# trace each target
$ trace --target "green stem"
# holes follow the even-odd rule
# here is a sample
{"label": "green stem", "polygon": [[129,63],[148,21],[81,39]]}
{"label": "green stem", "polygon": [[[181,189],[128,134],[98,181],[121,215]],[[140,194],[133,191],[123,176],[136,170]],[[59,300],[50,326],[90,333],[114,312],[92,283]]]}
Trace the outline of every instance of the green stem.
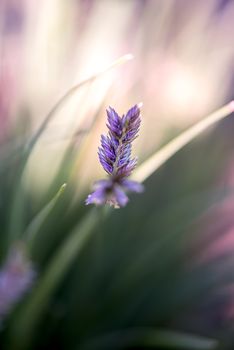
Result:
{"label": "green stem", "polygon": [[151,348],[160,347],[160,349],[197,350],[215,350],[218,344],[217,340],[204,337],[176,331],[160,329],[156,329],[148,327],[137,327],[139,328],[126,329],[113,331],[113,332],[101,335],[88,341],[78,349],[83,350],[97,350],[122,349],[128,347],[147,347]]}
{"label": "green stem", "polygon": [[37,326],[41,318],[45,312],[51,297],[78,255],[83,248],[93,232],[96,225],[100,219],[100,212],[94,207],[85,217],[78,227],[76,227],[70,236],[66,240],[58,250],[52,259],[44,273],[37,283],[35,290],[32,293],[24,307],[23,312],[19,314],[19,316],[14,319],[12,326],[10,329],[10,335],[9,340],[14,341],[18,339],[22,341],[10,345],[10,349],[22,350],[27,349],[31,342]]}

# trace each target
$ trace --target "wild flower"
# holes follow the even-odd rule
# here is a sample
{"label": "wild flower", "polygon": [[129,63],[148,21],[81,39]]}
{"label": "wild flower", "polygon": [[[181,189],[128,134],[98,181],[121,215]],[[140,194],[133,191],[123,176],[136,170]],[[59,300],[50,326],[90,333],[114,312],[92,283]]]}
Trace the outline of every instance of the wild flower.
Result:
{"label": "wild flower", "polygon": [[140,111],[140,105],[135,105],[124,115],[121,118],[114,109],[110,107],[107,110],[107,126],[109,130],[107,135],[101,135],[101,147],[99,147],[98,155],[101,164],[103,168],[108,175],[108,178],[100,180],[94,183],[94,191],[86,198],[86,204],[92,204],[101,205],[108,204],[117,208],[125,206],[129,200],[125,192],[126,191],[136,192],[139,193],[143,191],[143,185],[135,181],[128,179],[137,164],[137,158],[131,158],[132,143],[138,135],[141,122]]}
{"label": "wild flower", "polygon": [[10,312],[13,307],[22,297],[29,289],[34,281],[35,275],[35,271],[32,266],[31,262],[27,259],[26,255],[22,246],[14,246],[10,251],[6,261],[2,268],[0,270],[0,320]]}

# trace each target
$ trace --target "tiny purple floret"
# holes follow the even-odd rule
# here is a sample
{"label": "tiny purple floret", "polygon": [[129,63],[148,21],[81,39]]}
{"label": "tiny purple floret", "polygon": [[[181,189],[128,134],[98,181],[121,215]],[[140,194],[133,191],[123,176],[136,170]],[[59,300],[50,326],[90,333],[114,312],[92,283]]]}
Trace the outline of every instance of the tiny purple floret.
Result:
{"label": "tiny purple floret", "polygon": [[34,281],[36,274],[33,268],[31,262],[27,258],[25,253],[24,246],[18,245],[11,249],[7,258],[4,264],[0,270],[0,321],[9,313],[14,306],[23,296],[30,288]]}
{"label": "tiny purple floret", "polygon": [[128,179],[137,165],[137,158],[131,158],[131,153],[132,143],[138,135],[141,122],[140,109],[140,105],[135,105],[124,115],[121,118],[114,109],[110,107],[107,110],[107,121],[108,135],[101,135],[101,145],[98,150],[99,161],[108,175],[108,179],[97,181],[94,185],[94,191],[86,198],[86,205],[92,204],[101,205],[108,204],[117,208],[125,206],[129,200],[126,194],[126,191],[135,192],[139,193],[143,191],[143,185],[135,181]]}

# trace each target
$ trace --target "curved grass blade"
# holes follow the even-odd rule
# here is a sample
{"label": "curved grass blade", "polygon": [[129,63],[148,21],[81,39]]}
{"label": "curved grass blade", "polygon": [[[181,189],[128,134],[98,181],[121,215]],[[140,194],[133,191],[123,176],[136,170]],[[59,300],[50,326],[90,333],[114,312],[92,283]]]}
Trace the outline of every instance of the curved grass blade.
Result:
{"label": "curved grass blade", "polygon": [[58,101],[47,115],[38,129],[32,137],[28,144],[26,148],[27,149],[27,153],[30,153],[34,147],[37,141],[53,117],[59,110],[64,104],[70,98],[76,93],[78,89],[87,84],[92,82],[108,71],[119,65],[124,63],[134,58],[131,54],[127,54],[123,56],[122,56],[118,59],[109,65],[108,67],[101,71],[93,75],[79,83],[74,86],[65,93]]}
{"label": "curved grass blade", "polygon": [[151,328],[137,328],[133,329],[129,329],[116,331],[93,339],[79,348],[81,350],[87,350],[122,349],[129,346],[146,347],[160,347],[160,349],[199,350],[213,350],[217,347],[218,343],[215,339],[212,339],[190,334],[168,330],[164,330]]}
{"label": "curved grass blade", "polygon": [[140,182],[144,181],[152,174],[162,165],[181,149],[209,127],[221,120],[229,116],[234,110],[234,101],[232,101],[227,104],[213,113],[209,115],[181,134],[175,138],[159,150],[157,151],[149,158],[138,167],[134,172],[133,179]]}
{"label": "curved grass blade", "polygon": [[[9,340],[22,339],[21,345],[17,344],[16,348],[21,350],[28,348],[28,344],[32,339],[37,325],[46,308],[51,297],[60,283],[77,256],[77,255],[82,249],[88,240],[94,229],[100,217],[100,211],[95,208],[91,211],[90,211],[80,224],[74,230],[67,239],[57,251],[48,266],[44,274],[38,282],[37,288],[35,289],[24,308],[22,312],[14,321],[12,328],[13,335],[11,334]],[[16,344],[12,345],[13,349]]]}
{"label": "curved grass blade", "polygon": [[64,192],[65,189],[67,185],[63,184],[52,200],[40,211],[32,221],[25,232],[24,236],[27,241],[27,243],[31,246],[36,235],[40,228],[55,206],[58,200]]}
{"label": "curved grass blade", "polygon": [[[89,229],[83,233],[78,233],[79,231],[83,232],[82,228],[72,234],[58,252],[52,261],[50,267],[42,280],[34,298],[28,308],[29,314],[25,319],[30,320],[29,315],[33,315],[32,317],[36,320],[43,308],[37,306],[42,304],[46,305],[47,301],[55,289],[60,280],[69,268],[76,255],[82,248],[83,244],[89,236],[98,219],[98,216],[90,220],[89,216],[86,218]],[[172,156],[190,141],[211,125],[224,118],[232,112],[233,108],[233,101],[209,116],[182,134],[172,141],[142,165],[137,173],[138,179],[142,181],[150,175]],[[29,321],[29,326],[24,329],[30,329],[33,322]],[[70,257],[68,253],[70,248],[71,250]],[[38,310],[39,314],[37,315],[36,309]],[[30,310],[34,310],[31,314]],[[65,259],[62,257],[67,256]]]}
{"label": "curved grass blade", "polygon": [[115,61],[106,68],[98,73],[93,75],[79,83],[67,91],[58,101],[47,115],[38,129],[32,137],[28,144],[25,148],[19,170],[18,179],[17,183],[15,185],[15,189],[13,199],[8,231],[9,231],[8,235],[10,240],[14,240],[18,238],[21,234],[23,229],[23,213],[24,207],[23,203],[24,199],[24,191],[22,187],[22,179],[26,164],[34,147],[45,129],[49,123],[62,106],[76,93],[78,89],[87,84],[92,82],[105,73],[113,68],[130,60],[134,57],[130,54],[126,54]]}

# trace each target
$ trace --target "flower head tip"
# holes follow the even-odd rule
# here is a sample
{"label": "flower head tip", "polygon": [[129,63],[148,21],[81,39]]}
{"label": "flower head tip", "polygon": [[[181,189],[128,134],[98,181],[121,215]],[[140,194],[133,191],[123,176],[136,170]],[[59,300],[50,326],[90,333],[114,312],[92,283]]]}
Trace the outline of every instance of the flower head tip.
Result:
{"label": "flower head tip", "polygon": [[99,147],[98,154],[100,162],[103,168],[108,175],[108,179],[97,181],[94,185],[94,191],[86,198],[86,205],[91,204],[102,205],[106,203],[115,207],[123,207],[128,203],[128,198],[125,192],[127,191],[138,192],[138,193],[143,191],[143,185],[137,182],[128,179],[137,164],[137,158],[132,158],[131,153],[132,143],[138,135],[141,122],[140,111],[140,106],[143,104],[139,104],[134,106],[124,115],[121,118],[111,106],[107,110],[107,121],[108,135],[101,135],[101,146]]}

